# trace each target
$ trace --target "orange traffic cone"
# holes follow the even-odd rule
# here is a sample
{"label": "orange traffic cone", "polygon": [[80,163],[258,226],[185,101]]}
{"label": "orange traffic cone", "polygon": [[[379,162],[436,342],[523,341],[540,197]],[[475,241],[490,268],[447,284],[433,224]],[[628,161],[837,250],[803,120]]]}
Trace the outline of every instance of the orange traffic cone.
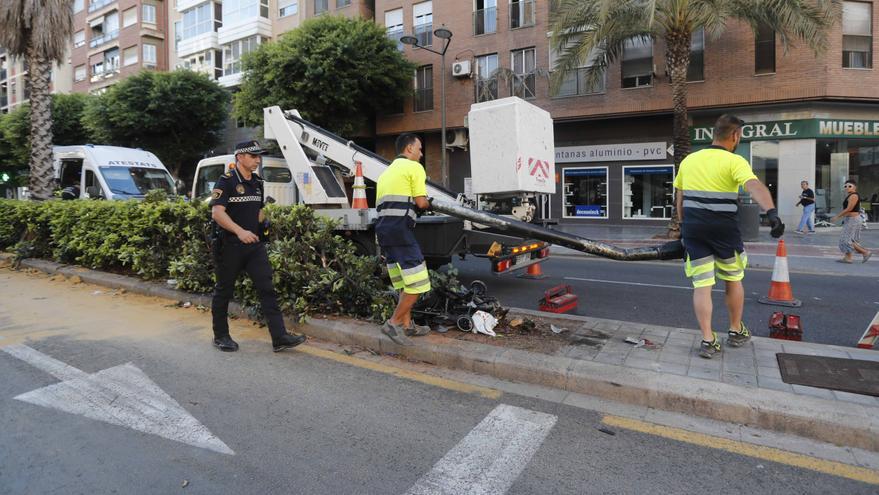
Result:
{"label": "orange traffic cone", "polygon": [[789,274],[787,258],[785,245],[783,240],[779,240],[773,272],[768,296],[759,298],[758,301],[764,304],[794,307],[800,307],[803,302],[793,297]]}
{"label": "orange traffic cone", "polygon": [[363,176],[362,167],[362,163],[359,161],[355,161],[356,168],[355,169],[355,179],[354,184],[352,187],[353,191],[352,206],[351,204],[352,209],[368,209],[368,204],[366,196],[366,188]]}
{"label": "orange traffic cone", "polygon": [[542,273],[541,261],[528,266],[525,273],[519,275],[518,278],[533,279],[542,279],[547,277]]}

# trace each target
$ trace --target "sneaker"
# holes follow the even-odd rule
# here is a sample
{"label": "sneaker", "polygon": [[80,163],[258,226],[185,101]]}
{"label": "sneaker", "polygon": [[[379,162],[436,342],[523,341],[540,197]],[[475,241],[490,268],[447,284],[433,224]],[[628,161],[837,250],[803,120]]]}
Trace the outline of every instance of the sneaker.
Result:
{"label": "sneaker", "polygon": [[751,338],[750,332],[742,321],[740,328],[738,332],[731,330],[728,333],[727,344],[733,347],[740,347],[747,343]]}
{"label": "sneaker", "polygon": [[816,234],[816,231],[815,230],[811,230],[806,233],[808,234]]}
{"label": "sneaker", "polygon": [[293,348],[305,342],[307,337],[304,335],[296,335],[287,333],[277,339],[273,339],[273,352],[279,352],[283,350]]}
{"label": "sneaker", "polygon": [[801,235],[805,233],[804,231],[800,230],[795,230],[795,233],[800,234],[801,234]]}
{"label": "sneaker", "polygon": [[418,325],[413,322],[405,330],[405,335],[409,337],[415,337],[428,335],[431,331],[431,327],[424,325]]}
{"label": "sneaker", "polygon": [[226,352],[236,352],[239,348],[238,344],[228,335],[219,337],[215,337],[213,340],[213,345],[221,351]]}
{"label": "sneaker", "polygon": [[393,324],[388,321],[387,320],[380,331],[387,336],[395,343],[402,346],[411,346],[415,344],[405,335],[405,330],[400,326]]}
{"label": "sneaker", "polygon": [[717,338],[716,333],[714,333],[714,337],[713,342],[708,342],[703,340],[701,343],[699,355],[703,358],[707,359],[711,359],[717,354],[721,353],[721,346]]}

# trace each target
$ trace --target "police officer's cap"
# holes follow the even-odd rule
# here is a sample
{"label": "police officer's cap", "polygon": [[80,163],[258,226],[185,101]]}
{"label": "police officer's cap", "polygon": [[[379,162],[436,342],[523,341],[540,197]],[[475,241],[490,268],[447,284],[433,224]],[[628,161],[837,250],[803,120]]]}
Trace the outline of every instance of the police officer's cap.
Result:
{"label": "police officer's cap", "polygon": [[263,155],[267,154],[267,150],[263,149],[258,141],[253,140],[237,143],[235,149],[234,154],[237,155],[241,153],[246,153],[254,155]]}

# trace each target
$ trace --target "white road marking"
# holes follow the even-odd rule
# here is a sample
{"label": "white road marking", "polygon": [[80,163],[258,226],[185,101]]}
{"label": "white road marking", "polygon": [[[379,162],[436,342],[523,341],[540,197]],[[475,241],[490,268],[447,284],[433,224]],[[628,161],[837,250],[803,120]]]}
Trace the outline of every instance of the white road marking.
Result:
{"label": "white road marking", "polygon": [[487,416],[462,440],[434,465],[433,469],[422,477],[407,491],[405,495],[450,495],[454,494],[483,495],[503,495],[509,489],[541,445],[557,420],[556,416],[512,406],[500,404]]}
{"label": "white road marking", "polygon": [[0,348],[5,352],[61,380],[62,382],[16,396],[17,400],[121,426],[225,454],[234,455],[233,451],[146,376],[142,371],[130,363],[89,374],[23,345],[12,345]]}
{"label": "white road marking", "polygon": [[[687,290],[691,291],[694,289],[690,286],[679,286],[656,284],[652,284],[632,282],[618,281],[598,279],[571,277],[564,277],[565,280],[571,280],[592,282],[623,285],[630,285],[648,287],[675,289]],[[712,292],[724,292],[723,290],[717,289],[713,289]]]}

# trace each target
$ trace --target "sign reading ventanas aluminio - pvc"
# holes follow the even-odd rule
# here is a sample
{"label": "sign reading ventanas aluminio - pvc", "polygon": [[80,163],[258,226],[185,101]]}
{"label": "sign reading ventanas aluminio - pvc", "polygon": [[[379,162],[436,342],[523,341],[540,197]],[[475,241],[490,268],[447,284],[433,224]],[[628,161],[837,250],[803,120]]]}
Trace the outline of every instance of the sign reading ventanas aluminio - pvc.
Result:
{"label": "sign reading ventanas aluminio - pvc", "polygon": [[555,147],[555,163],[574,163],[642,160],[666,160],[666,142],[650,142],[645,143],[610,144],[606,145],[559,147]]}
{"label": "sign reading ventanas aluminio - pvc", "polygon": [[[879,121],[865,120],[841,120],[819,119],[809,119],[805,120],[794,120],[746,123],[742,131],[743,141],[749,141],[795,139],[838,138],[872,138],[879,137]],[[713,130],[712,126],[691,128],[691,139],[693,143],[710,143],[713,138]]]}

